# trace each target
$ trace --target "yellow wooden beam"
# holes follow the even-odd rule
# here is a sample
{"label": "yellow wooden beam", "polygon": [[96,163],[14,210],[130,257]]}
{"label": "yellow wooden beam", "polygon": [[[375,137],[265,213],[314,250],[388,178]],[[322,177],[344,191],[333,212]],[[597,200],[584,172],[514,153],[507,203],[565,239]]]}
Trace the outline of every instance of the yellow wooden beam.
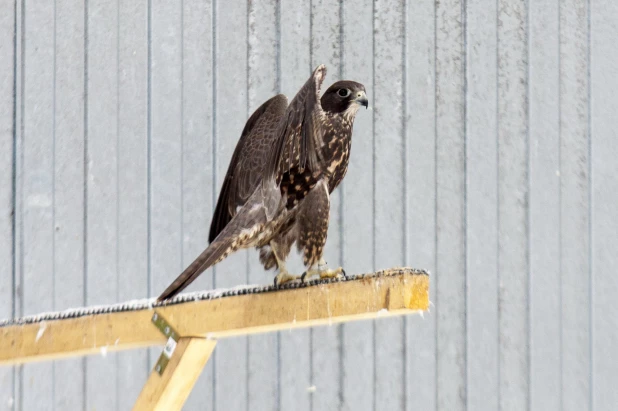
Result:
{"label": "yellow wooden beam", "polygon": [[177,345],[164,372],[161,376],[156,371],[152,371],[134,406],[132,411],[172,411],[181,410],[191,391],[216,345],[216,340],[203,338],[181,337],[178,341]]}
{"label": "yellow wooden beam", "polygon": [[404,314],[428,308],[429,278],[425,272],[409,269],[392,269],[369,275],[359,276],[347,281],[337,281],[281,290],[269,289],[254,293],[151,307],[131,308],[118,312],[99,313],[107,311],[105,307],[88,311],[98,313],[72,318],[31,322],[23,325],[18,321],[0,327],[0,365],[5,365],[82,355],[95,354],[102,352],[165,344],[166,339],[150,321],[155,310],[167,320],[182,337],[200,337],[217,338],[336,323],[348,321]]}

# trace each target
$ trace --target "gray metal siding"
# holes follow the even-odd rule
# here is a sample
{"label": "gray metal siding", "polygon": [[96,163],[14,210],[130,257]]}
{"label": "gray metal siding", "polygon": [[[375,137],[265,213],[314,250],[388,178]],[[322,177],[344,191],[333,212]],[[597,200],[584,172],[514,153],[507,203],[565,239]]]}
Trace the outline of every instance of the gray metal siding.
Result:
{"label": "gray metal siding", "polygon": [[[365,83],[373,108],[357,115],[349,174],[332,199],[326,261],[353,274],[402,264],[431,270],[431,309],[426,315],[229,339],[219,346],[189,398],[186,409],[251,410],[612,410],[618,406],[617,237],[618,145],[614,128],[618,111],[618,6],[612,0],[480,0],[354,1],[130,1],[88,0],[84,2],[7,0],[0,5],[0,318],[157,295],[205,246],[214,203],[245,119],[265,100],[280,91],[291,98],[317,64],[326,63],[329,79],[349,78]],[[0,410],[130,409],[160,350],[150,349],[0,369]],[[253,250],[238,253],[198,278],[192,289],[272,282],[272,273],[264,273]]]}

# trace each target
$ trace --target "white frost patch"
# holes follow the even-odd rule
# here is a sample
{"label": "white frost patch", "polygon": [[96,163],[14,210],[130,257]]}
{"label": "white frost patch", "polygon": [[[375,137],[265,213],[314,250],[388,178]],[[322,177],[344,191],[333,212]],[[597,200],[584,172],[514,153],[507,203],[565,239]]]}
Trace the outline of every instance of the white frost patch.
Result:
{"label": "white frost patch", "polygon": [[312,393],[316,392],[316,388],[317,389],[315,385],[314,385],[307,387],[307,392]]}
{"label": "white frost patch", "polygon": [[39,329],[36,336],[35,341],[36,342],[37,342],[41,339],[45,332],[46,328],[47,325],[45,321],[44,321],[40,323]]}
{"label": "white frost patch", "polygon": [[388,309],[384,308],[380,309],[377,313],[377,317],[380,317],[385,315],[388,314]]}
{"label": "white frost patch", "polygon": [[7,405],[10,409],[14,404],[14,402],[15,402],[13,397],[9,397],[7,401]]}
{"label": "white frost patch", "polygon": [[108,347],[106,346],[102,347],[100,349],[101,356],[105,358],[107,355]]}

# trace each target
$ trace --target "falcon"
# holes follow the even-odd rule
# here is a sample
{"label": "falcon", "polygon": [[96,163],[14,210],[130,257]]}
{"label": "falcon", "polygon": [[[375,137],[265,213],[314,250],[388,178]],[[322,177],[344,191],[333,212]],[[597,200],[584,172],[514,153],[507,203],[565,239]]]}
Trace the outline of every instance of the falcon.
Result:
{"label": "falcon", "polygon": [[274,280],[275,286],[300,278],[287,272],[285,262],[294,243],[302,254],[306,271],[300,279],[317,275],[321,278],[330,278],[344,275],[343,268],[329,269],[322,256],[326,240],[329,220],[330,195],[343,179],[348,168],[353,122],[360,106],[369,107],[364,85],[353,81],[339,81],[330,86],[320,98],[321,85],[326,74],[326,67],[320,64],[290,103],[283,94],[276,95],[261,105],[248,119],[234,152],[218,199],[209,233],[209,245],[159,297],[158,301],[169,299],[180,292],[208,268],[218,263],[237,250],[252,247],[259,249],[260,260],[266,270],[277,267],[278,272]]}

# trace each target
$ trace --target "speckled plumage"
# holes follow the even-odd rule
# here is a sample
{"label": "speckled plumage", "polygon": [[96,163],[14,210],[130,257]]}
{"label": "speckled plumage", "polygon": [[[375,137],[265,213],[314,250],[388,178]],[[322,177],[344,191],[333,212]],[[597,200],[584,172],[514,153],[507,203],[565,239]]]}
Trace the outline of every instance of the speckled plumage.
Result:
{"label": "speckled plumage", "polygon": [[160,296],[159,300],[171,298],[182,290],[207,268],[219,262],[238,249],[252,247],[260,249],[260,260],[267,270],[285,261],[294,242],[304,256],[304,263],[308,268],[316,265],[322,258],[328,227],[330,195],[344,177],[348,166],[354,117],[361,105],[368,106],[363,84],[350,81],[340,81],[329,87],[320,98],[320,88],[326,73],[325,65],[320,65],[289,104],[285,95],[277,95],[260,106],[247,121],[233,155],[220,193],[210,229],[209,246]]}

